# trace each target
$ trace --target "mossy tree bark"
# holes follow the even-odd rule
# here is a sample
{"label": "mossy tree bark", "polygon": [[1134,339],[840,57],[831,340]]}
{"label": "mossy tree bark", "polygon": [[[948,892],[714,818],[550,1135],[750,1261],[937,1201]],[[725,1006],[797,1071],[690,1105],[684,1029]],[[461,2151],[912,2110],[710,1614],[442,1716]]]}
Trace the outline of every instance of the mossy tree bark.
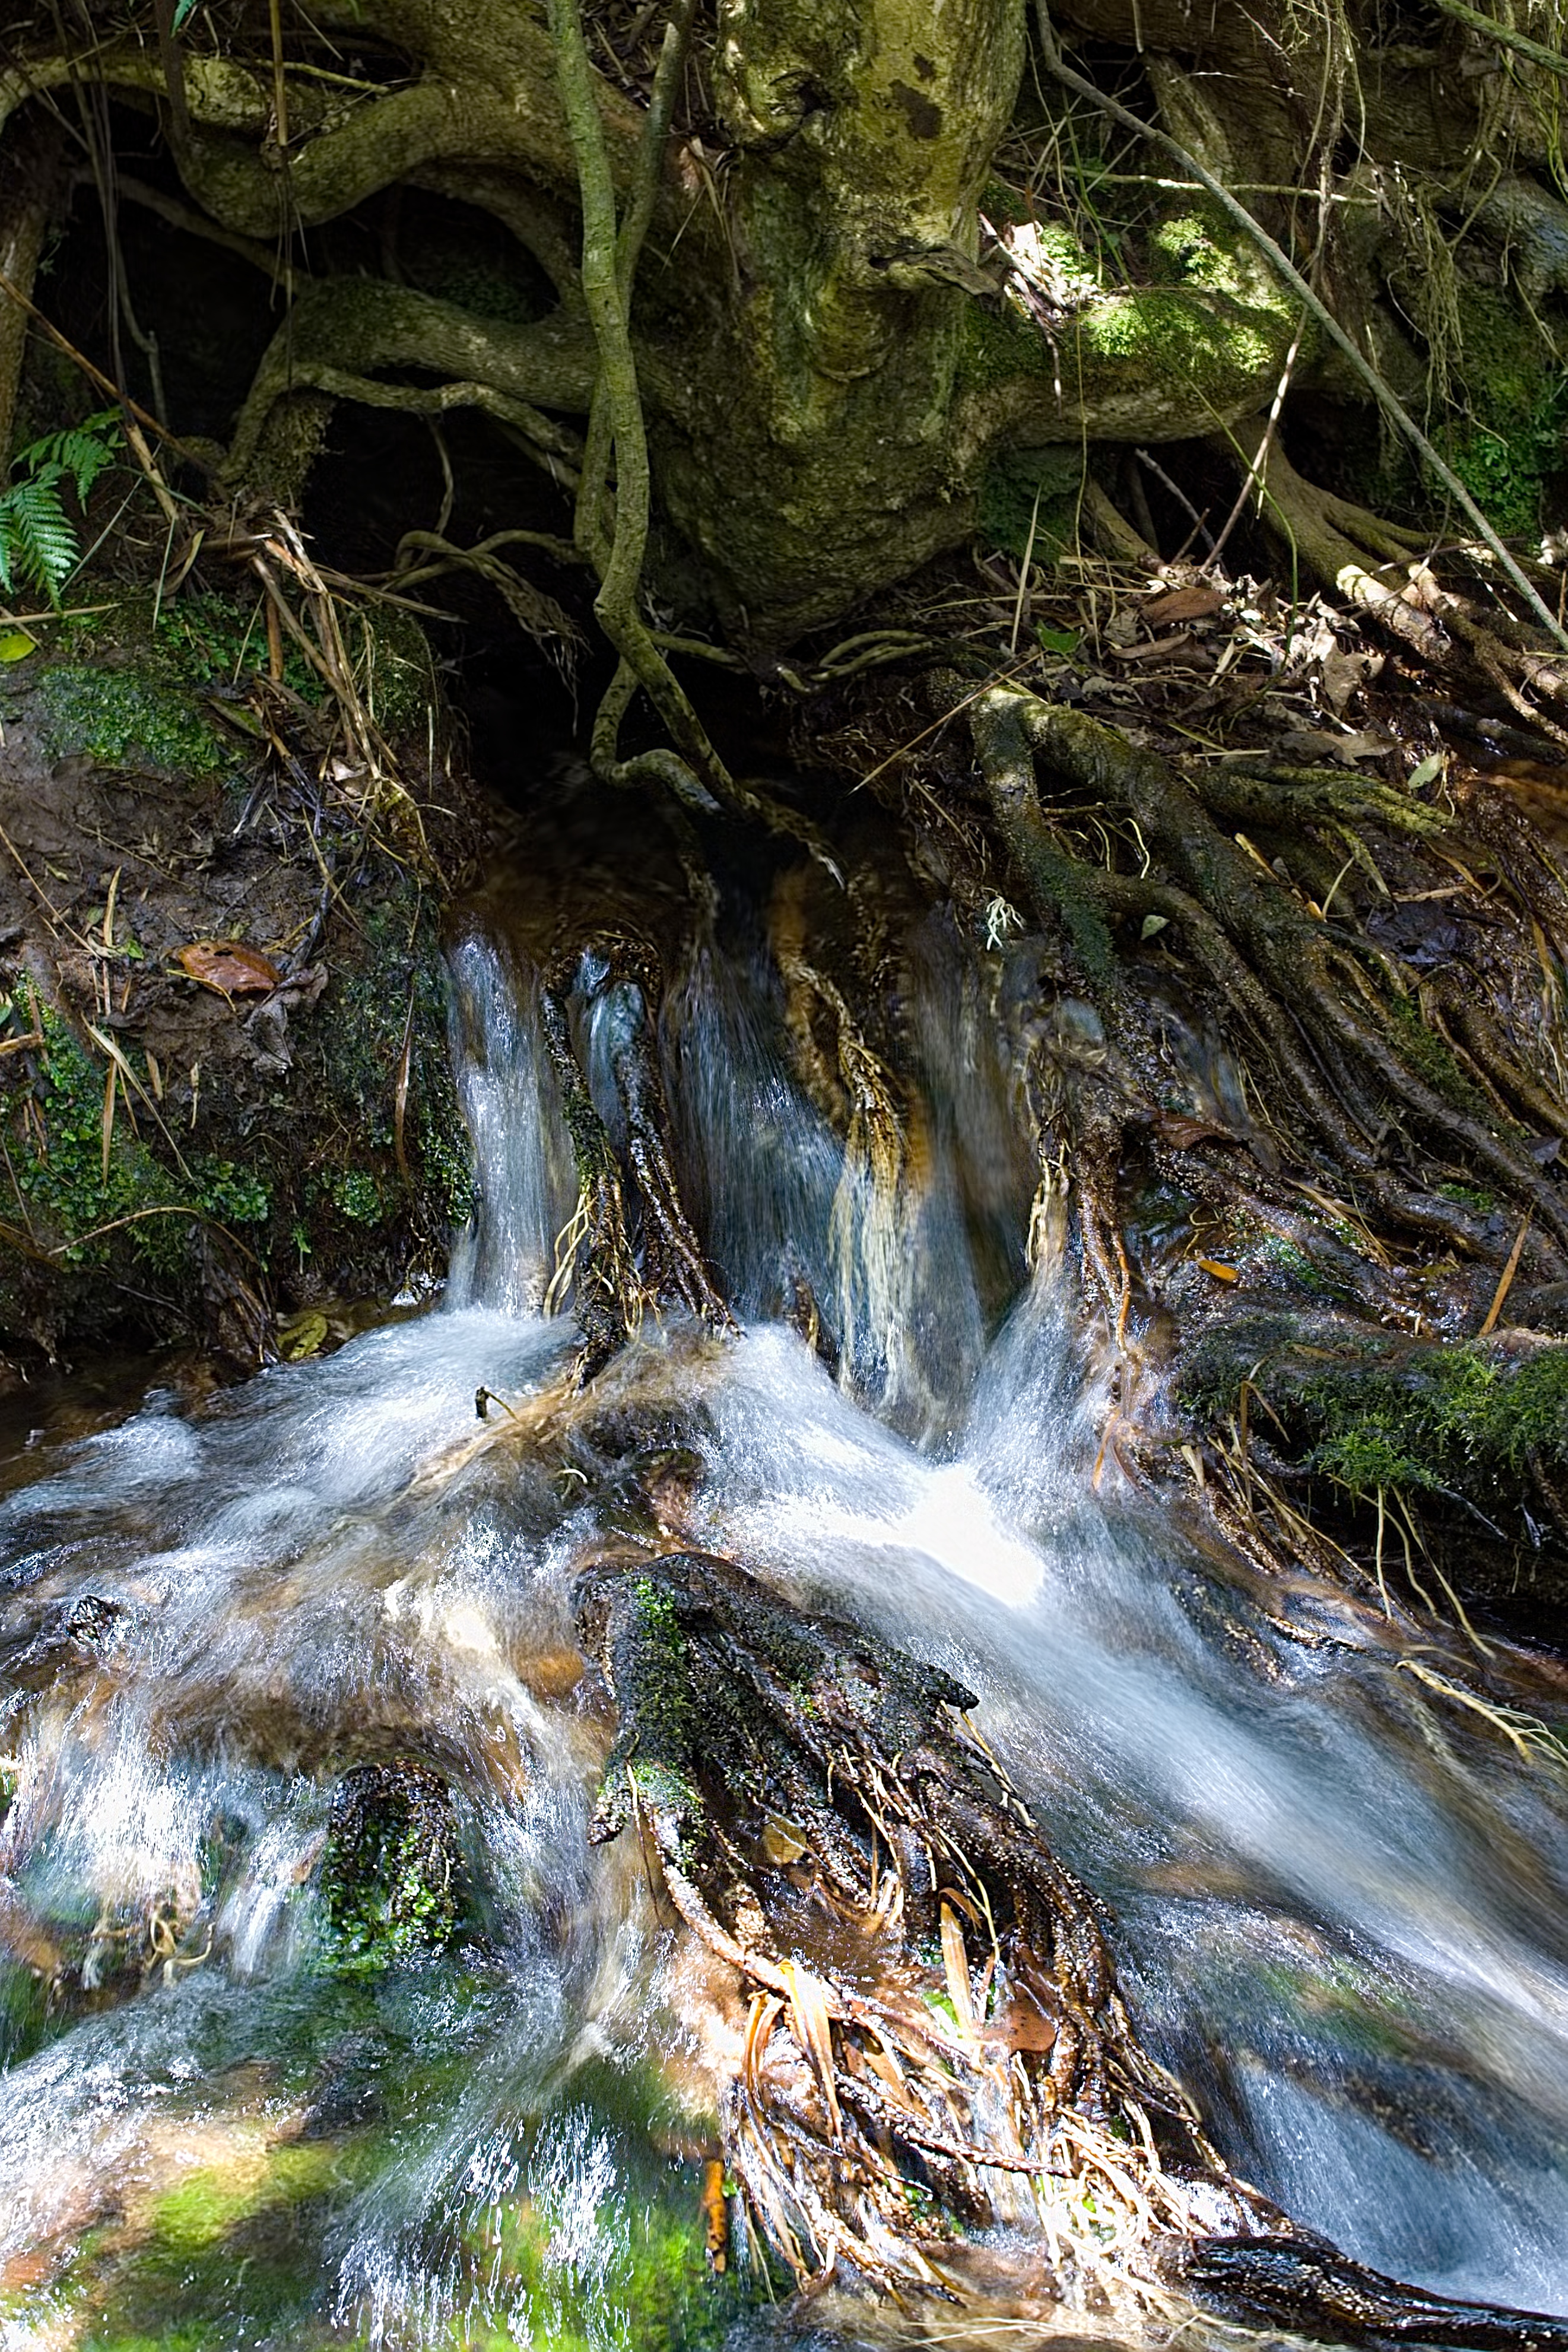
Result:
{"label": "mossy tree bark", "polygon": [[[909,0],[825,8],[795,0],[721,0],[703,28],[706,100],[727,144],[718,161],[689,137],[671,140],[661,174],[634,319],[637,371],[662,511],[696,561],[699,595],[741,637],[773,646],[840,614],[970,530],[985,467],[997,450],[1103,437],[1165,440],[1238,421],[1268,399],[1298,328],[1289,299],[1241,240],[1179,201],[1151,246],[1146,282],[1100,283],[1081,255],[1049,333],[1005,308],[997,256],[981,267],[985,181],[1018,108],[1027,47],[1025,0],[960,0],[936,16]],[[111,91],[157,111],[187,194],[202,215],[262,268],[275,268],[281,240],[342,217],[399,182],[454,194],[493,213],[553,279],[559,307],[531,327],[511,326],[379,278],[309,280],[302,247],[284,275],[298,299],[259,373],[229,453],[232,483],[298,495],[329,403],[356,399],[428,414],[467,404],[489,411],[569,483],[597,368],[578,268],[578,171],[543,11],[418,0],[331,0],[306,23],[289,20],[276,71],[263,11],[241,11],[218,54],[186,37],[173,89],[160,47],[106,22],[89,71]],[[594,93],[614,184],[624,203],[636,169],[642,117],[635,101],[596,72]],[[0,79],[0,137],[6,119],[83,69],[41,33],[34,51]],[[321,69],[320,37],[374,53],[380,79]]]}

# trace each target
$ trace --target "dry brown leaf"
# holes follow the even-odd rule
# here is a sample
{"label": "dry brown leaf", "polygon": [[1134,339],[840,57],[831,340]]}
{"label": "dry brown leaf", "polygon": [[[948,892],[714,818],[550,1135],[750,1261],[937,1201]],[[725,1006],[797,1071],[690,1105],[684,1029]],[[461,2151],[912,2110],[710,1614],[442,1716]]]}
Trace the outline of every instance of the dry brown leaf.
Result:
{"label": "dry brown leaf", "polygon": [[1190,631],[1183,631],[1179,635],[1172,636],[1154,642],[1124,646],[1113,644],[1107,648],[1113,657],[1124,662],[1143,662],[1165,658],[1193,645],[1194,641]]}
{"label": "dry brown leaf", "polygon": [[747,2022],[742,2056],[742,2077],[745,2089],[754,2097],[759,2091],[761,2069],[774,2024],[784,2009],[784,2003],[776,1995],[757,1993],[753,1997]]}
{"label": "dry brown leaf", "polygon": [[1161,1139],[1183,1150],[1208,1139],[1214,1139],[1233,1145],[1243,1139],[1226,1128],[1203,1118],[1161,1111],[1153,1115],[1152,1125]]}
{"label": "dry brown leaf", "polygon": [[1341,717],[1352,694],[1371,679],[1378,676],[1384,666],[1384,656],[1375,653],[1342,651],[1336,645],[1322,656],[1321,675],[1324,698],[1336,717]]}
{"label": "dry brown leaf", "polygon": [[1056,2021],[1043,2012],[1034,2000],[1020,1993],[986,2026],[982,2038],[989,2044],[1004,2051],[1048,2055],[1055,2047],[1058,2030]]}
{"label": "dry brown leaf", "polygon": [[1223,593],[1212,587],[1194,585],[1173,590],[1146,602],[1142,608],[1142,617],[1151,627],[1159,628],[1215,616],[1223,609],[1226,600]]}
{"label": "dry brown leaf", "polygon": [[864,2042],[863,2054],[867,2063],[897,2105],[906,2107],[911,2106],[913,2102],[893,2048],[877,2034]]}
{"label": "dry brown leaf", "polygon": [[729,2237],[729,2215],[724,2186],[725,2173],[723,2162],[710,2158],[704,2165],[701,2200],[705,2227],[705,2248],[709,2267],[717,2274],[725,2273],[728,2266]]}
{"label": "dry brown leaf", "polygon": [[775,1815],[770,1815],[763,1827],[762,1843],[768,1860],[777,1866],[783,1867],[798,1861],[808,1852],[806,1842],[791,1824]]}
{"label": "dry brown leaf", "polygon": [[973,2038],[974,2020],[966,1950],[962,1927],[953,1908],[946,1902],[942,1905],[940,1925],[942,1950],[948,1993],[961,2032],[967,2038]]}
{"label": "dry brown leaf", "polygon": [[277,987],[281,977],[280,970],[265,954],[241,942],[196,941],[178,950],[175,960],[187,975],[199,984],[226,996],[268,994]]}
{"label": "dry brown leaf", "polygon": [[1349,767],[1361,759],[1383,756],[1395,747],[1391,738],[1370,730],[1341,736],[1293,729],[1281,736],[1279,748],[1292,759],[1299,759],[1309,764],[1319,764],[1326,759]]}

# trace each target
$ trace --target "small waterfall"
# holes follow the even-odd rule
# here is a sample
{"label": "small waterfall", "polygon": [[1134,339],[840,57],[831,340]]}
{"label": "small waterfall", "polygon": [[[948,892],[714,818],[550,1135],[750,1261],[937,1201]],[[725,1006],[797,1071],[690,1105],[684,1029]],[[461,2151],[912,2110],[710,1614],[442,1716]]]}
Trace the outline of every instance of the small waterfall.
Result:
{"label": "small waterfall", "polygon": [[[705,1464],[692,1533],[777,1586],[942,1665],[981,1696],[977,1722],[1066,1857],[1107,1899],[1142,2028],[1200,2094],[1237,2168],[1356,2255],[1431,2286],[1568,2313],[1568,1830],[1562,1790],[1446,1733],[1382,1651],[1298,1645],[1132,1499],[1094,1487],[1095,1444],[1058,1275],[1023,1276],[1028,1189],[993,1034],[1028,975],[931,927],[910,953],[908,1200],[882,1240],[841,1141],[791,1074],[775,992],[760,952],[704,949],[666,1013],[661,1044],[682,1185],[746,1335],[698,1346],[654,1328],[582,1399],[567,1394],[571,1318],[539,1314],[575,1180],[521,964],[474,935],[454,955],[457,1054],[482,1191],[440,1312],[368,1332],[324,1361],[280,1367],[193,1411],[153,1393],[115,1428],[38,1453],[0,1501],[0,1606],[10,1798],[0,1836],[0,2347],[91,2340],[452,2347],[479,2340],[642,2351],[653,2297],[677,2344],[709,2327],[697,2200],[722,2004],[653,1892],[632,1838],[596,1847],[587,1831],[612,1727],[576,1653],[569,1596],[583,1561],[628,1542],[626,1465],[645,1449],[686,1445]],[[370,1969],[333,1918],[326,1868],[353,1777],[412,1760],[441,1789],[461,1927],[398,1964]],[[837,1326],[816,1352],[790,1325],[800,1286]],[[736,2304],[731,2352],[773,2338]],[[477,1423],[478,1385],[510,1410]]]}
{"label": "small waterfall", "polygon": [[567,1143],[538,1029],[532,991],[506,955],[477,931],[465,938],[451,954],[453,1050],[462,1108],[474,1146],[477,1201],[469,1222],[454,1241],[447,1297],[452,1307],[482,1306],[517,1316],[540,1311],[553,1269],[556,1237],[569,1216],[575,1191]]}

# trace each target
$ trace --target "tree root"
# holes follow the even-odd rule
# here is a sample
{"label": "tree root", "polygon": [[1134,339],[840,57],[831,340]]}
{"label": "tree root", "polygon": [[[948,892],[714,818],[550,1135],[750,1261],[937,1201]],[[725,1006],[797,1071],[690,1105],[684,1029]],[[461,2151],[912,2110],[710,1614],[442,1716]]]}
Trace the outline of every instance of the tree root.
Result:
{"label": "tree root", "polygon": [[590,1835],[601,1843],[636,1823],[688,1930],[738,1978],[748,2008],[742,2041],[719,2102],[722,2153],[760,2228],[807,2294],[844,2273],[884,2294],[972,2301],[963,2238],[1002,2229],[1017,2247],[1011,2281],[1080,2310],[1180,2321],[1171,2290],[1331,2341],[1414,2341],[1490,2352],[1568,2352],[1568,2324],[1431,2296],[1351,2263],[1229,2172],[1184,2089],[1144,2051],[1121,1994],[1105,1918],[1090,1894],[1058,1863],[1001,1765],[965,1717],[979,1702],[949,1676],[849,1626],[796,1610],[725,1559],[682,1550],[587,1569],[573,1596],[580,1641],[606,1680],[619,1719]]}
{"label": "tree root", "polygon": [[1432,541],[1311,485],[1295,471],[1271,436],[1254,477],[1263,520],[1324,588],[1343,597],[1358,615],[1394,638],[1427,667],[1452,672],[1464,655],[1529,725],[1566,744],[1568,730],[1524,690],[1552,699],[1568,699],[1568,677],[1560,654],[1543,655],[1542,635],[1497,608],[1482,622],[1458,593],[1441,587],[1432,566],[1438,551]]}
{"label": "tree root", "polygon": [[[1142,2049],[1124,2007],[1096,1904],[1053,1856],[992,1756],[962,1719],[975,1700],[943,1674],[867,1643],[856,1629],[797,1613],[728,1562],[683,1551],[625,1570],[590,1569],[575,1596],[582,1639],[609,1680],[620,1719],[593,1834],[613,1838],[629,1817],[647,1829],[675,1906],[710,1950],[739,1970],[751,2007],[741,2068],[721,2107],[724,2151],[767,2235],[806,2287],[840,2267],[879,2287],[942,2291],[952,2215],[981,2228],[1011,2219],[1044,2242],[1057,2293],[1080,2304],[1120,2286],[1157,2301],[1160,2247],[1194,2229],[1190,2188],[1200,2177],[1244,2230],[1290,2227],[1227,2175],[1180,2087]],[[847,1972],[833,1953],[853,1933],[866,1958]]]}
{"label": "tree root", "polygon": [[[563,959],[542,990],[542,1024],[577,1164],[580,1194],[574,1216],[559,1241],[557,1265],[545,1304],[553,1309],[573,1286],[584,1344],[577,1377],[592,1379],[664,1303],[678,1305],[719,1331],[733,1331],[734,1318],[710,1277],[682,1202],[670,1155],[668,1118],[648,1009],[660,987],[658,960],[642,942],[605,936],[580,947]],[[575,989],[586,989],[595,1021],[605,1024],[608,1066],[625,1132],[624,1150],[619,1153],[591,1096],[573,1040],[569,999]]]}
{"label": "tree root", "polygon": [[565,658],[583,644],[581,631],[562,606],[500,558],[500,548],[520,544],[531,546],[569,565],[580,560],[572,544],[540,532],[515,530],[498,532],[465,551],[434,532],[416,530],[405,533],[398,545],[392,578],[402,592],[458,572],[468,572],[495,589],[523,632]]}
{"label": "tree root", "polygon": [[[629,316],[637,264],[653,207],[691,5],[678,12],[668,30],[626,216],[618,230],[615,191],[577,0],[550,0],[550,18],[564,110],[576,160],[583,214],[582,285],[599,360],[578,507],[577,537],[601,574],[595,614],[621,660],[593,727],[595,772],[618,785],[648,782],[662,785],[689,805],[725,807],[798,843],[837,876],[823,837],[805,819],[732,779],[641,615],[639,595],[651,509],[651,473]],[[646,693],[673,738],[675,748],[622,761],[618,747],[621,722],[638,687]],[[613,522],[605,520],[611,453],[616,472]]]}
{"label": "tree root", "polygon": [[[1455,1145],[1536,1218],[1543,1232],[1534,1245],[1542,1267],[1567,1265],[1568,1213],[1557,1186],[1521,1149],[1443,1097],[1405,1059],[1394,1006],[1408,1000],[1408,981],[1373,949],[1352,957],[1308,907],[1215,825],[1199,796],[1209,790],[1226,815],[1237,808],[1237,779],[1208,772],[1188,782],[1157,755],[1135,749],[1100,723],[1009,688],[994,688],[971,705],[970,723],[994,817],[1039,920],[1062,928],[1114,1034],[1119,1025],[1134,1060],[1138,1024],[1123,1002],[1111,926],[1129,916],[1163,919],[1182,950],[1194,958],[1237,1025],[1261,1044],[1272,1070],[1281,1133],[1299,1133],[1303,1121],[1327,1146],[1341,1168],[1395,1224],[1436,1236],[1473,1255],[1495,1257],[1498,1244],[1478,1218],[1432,1188],[1405,1181],[1385,1165],[1382,1147],[1392,1118],[1426,1138],[1432,1155],[1450,1154]],[[1128,813],[1156,869],[1140,877],[1091,867],[1063,847],[1036,791],[1035,753],[1058,779]]]}
{"label": "tree root", "polygon": [[1428,565],[1429,542],[1307,482],[1289,464],[1274,436],[1269,438],[1256,481],[1263,519],[1312,577],[1392,635],[1426,665],[1439,668],[1453,656],[1443,623],[1456,601],[1440,589]]}
{"label": "tree root", "polygon": [[[552,319],[527,327],[482,319],[430,295],[382,281],[337,279],[313,283],[300,297],[260,362],[236,429],[226,467],[231,483],[243,483],[253,467],[270,415],[278,402],[304,388],[420,415],[439,415],[454,405],[478,405],[516,427],[536,460],[561,478],[574,473],[582,456],[581,438],[541,413],[541,406],[584,414],[592,401],[593,349],[581,326]],[[375,381],[379,371],[416,367],[448,380],[432,388]]]}

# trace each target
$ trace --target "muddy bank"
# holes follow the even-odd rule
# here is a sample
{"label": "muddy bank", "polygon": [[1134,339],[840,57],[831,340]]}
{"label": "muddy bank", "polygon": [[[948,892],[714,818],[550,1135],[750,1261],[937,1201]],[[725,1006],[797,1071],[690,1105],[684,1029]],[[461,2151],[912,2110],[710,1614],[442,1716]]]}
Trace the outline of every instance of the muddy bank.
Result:
{"label": "muddy bank", "polygon": [[385,730],[406,741],[410,798],[374,804],[337,773],[311,679],[247,637],[248,614],[205,591],[151,616],[141,599],[47,631],[48,643],[0,669],[0,1350],[12,1367],[28,1370],[102,1347],[194,1340],[239,1368],[319,1345],[344,1318],[338,1302],[421,1296],[443,1275],[447,1234],[468,1208],[468,1151],[450,1079],[440,926],[447,890],[469,873],[473,827],[442,741],[427,656],[411,628],[384,632],[376,647]]}

